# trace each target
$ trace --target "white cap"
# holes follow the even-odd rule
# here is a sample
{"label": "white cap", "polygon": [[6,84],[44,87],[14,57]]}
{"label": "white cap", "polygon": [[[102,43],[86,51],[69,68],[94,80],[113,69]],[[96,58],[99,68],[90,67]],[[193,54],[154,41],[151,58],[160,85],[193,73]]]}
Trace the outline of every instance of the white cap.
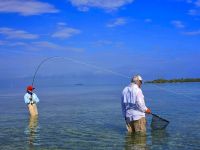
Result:
{"label": "white cap", "polygon": [[134,82],[138,81],[142,81],[143,80],[141,76],[139,75],[135,75],[137,76],[134,76],[133,80]]}

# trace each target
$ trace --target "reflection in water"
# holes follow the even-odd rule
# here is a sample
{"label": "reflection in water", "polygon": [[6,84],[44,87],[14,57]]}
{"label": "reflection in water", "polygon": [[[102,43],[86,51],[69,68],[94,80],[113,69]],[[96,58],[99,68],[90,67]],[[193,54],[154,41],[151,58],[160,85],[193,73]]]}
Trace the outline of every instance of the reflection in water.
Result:
{"label": "reflection in water", "polygon": [[[151,131],[151,137],[143,134],[135,134],[127,133],[127,135],[125,137],[125,150],[149,150],[150,148],[150,147],[154,149],[168,149],[167,145],[169,138],[168,140],[169,134],[165,131],[167,130],[154,130],[156,131]],[[151,138],[151,146],[149,142],[147,145],[147,138]]]}
{"label": "reflection in water", "polygon": [[148,148],[146,142],[147,138],[145,134],[135,134],[127,133],[127,135],[125,137],[125,148],[123,149],[128,150],[148,150]]}
{"label": "reflection in water", "polygon": [[156,130],[151,132],[152,140],[152,145],[166,145],[166,144],[168,140],[169,134],[165,131],[167,130]]}
{"label": "reflection in water", "polygon": [[39,137],[39,133],[38,120],[38,116],[30,116],[29,123],[28,127],[26,128],[25,133],[27,136],[28,141],[29,145],[29,148],[32,149],[34,148],[34,145],[38,145]]}

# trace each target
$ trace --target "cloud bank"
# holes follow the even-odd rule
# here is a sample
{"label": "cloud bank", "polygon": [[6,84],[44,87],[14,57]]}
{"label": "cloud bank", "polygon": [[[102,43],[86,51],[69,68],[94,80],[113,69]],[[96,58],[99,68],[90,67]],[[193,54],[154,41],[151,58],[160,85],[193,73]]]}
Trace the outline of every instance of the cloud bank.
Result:
{"label": "cloud bank", "polygon": [[108,10],[110,11],[115,10],[127,4],[129,4],[133,2],[135,0],[69,0],[73,6],[77,7],[79,10],[84,11],[88,11],[90,7],[94,7],[102,9]]}
{"label": "cloud bank", "polygon": [[80,33],[81,31],[77,29],[64,26],[60,28],[54,33],[52,35],[53,38],[63,38],[61,39],[69,38]]}
{"label": "cloud bank", "polygon": [[55,13],[59,12],[54,6],[48,3],[42,2],[35,0],[2,0],[0,3],[0,12],[3,13],[19,13],[20,15],[27,16],[34,15],[38,15],[46,13]]}
{"label": "cloud bank", "polygon": [[0,29],[0,34],[3,35],[8,39],[37,39],[39,36],[35,34],[31,34],[25,31],[21,30],[17,30],[12,28],[3,27],[1,28]]}
{"label": "cloud bank", "polygon": [[107,27],[113,27],[125,25],[127,22],[128,21],[124,18],[118,18],[116,19],[111,22],[107,24]]}
{"label": "cloud bank", "polygon": [[185,28],[185,26],[182,22],[182,21],[177,20],[173,20],[172,22],[171,20],[171,24],[177,28]]}

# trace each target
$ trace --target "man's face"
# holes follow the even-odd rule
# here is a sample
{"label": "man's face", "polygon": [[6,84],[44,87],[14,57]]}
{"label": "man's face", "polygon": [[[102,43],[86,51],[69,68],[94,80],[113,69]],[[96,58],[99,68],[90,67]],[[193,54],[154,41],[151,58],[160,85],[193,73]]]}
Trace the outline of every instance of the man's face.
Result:
{"label": "man's face", "polygon": [[140,88],[142,86],[142,82],[143,81],[139,80],[138,79],[137,84]]}
{"label": "man's face", "polygon": [[32,90],[28,90],[28,92],[33,93],[33,91]]}

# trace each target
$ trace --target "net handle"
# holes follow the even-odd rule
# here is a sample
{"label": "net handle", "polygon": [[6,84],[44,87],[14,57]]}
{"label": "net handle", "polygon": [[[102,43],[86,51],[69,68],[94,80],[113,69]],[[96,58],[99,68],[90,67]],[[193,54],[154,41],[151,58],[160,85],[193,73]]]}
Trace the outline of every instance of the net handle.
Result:
{"label": "net handle", "polygon": [[163,120],[169,123],[169,121],[165,119],[164,119],[157,115],[153,113],[150,113],[150,114]]}

